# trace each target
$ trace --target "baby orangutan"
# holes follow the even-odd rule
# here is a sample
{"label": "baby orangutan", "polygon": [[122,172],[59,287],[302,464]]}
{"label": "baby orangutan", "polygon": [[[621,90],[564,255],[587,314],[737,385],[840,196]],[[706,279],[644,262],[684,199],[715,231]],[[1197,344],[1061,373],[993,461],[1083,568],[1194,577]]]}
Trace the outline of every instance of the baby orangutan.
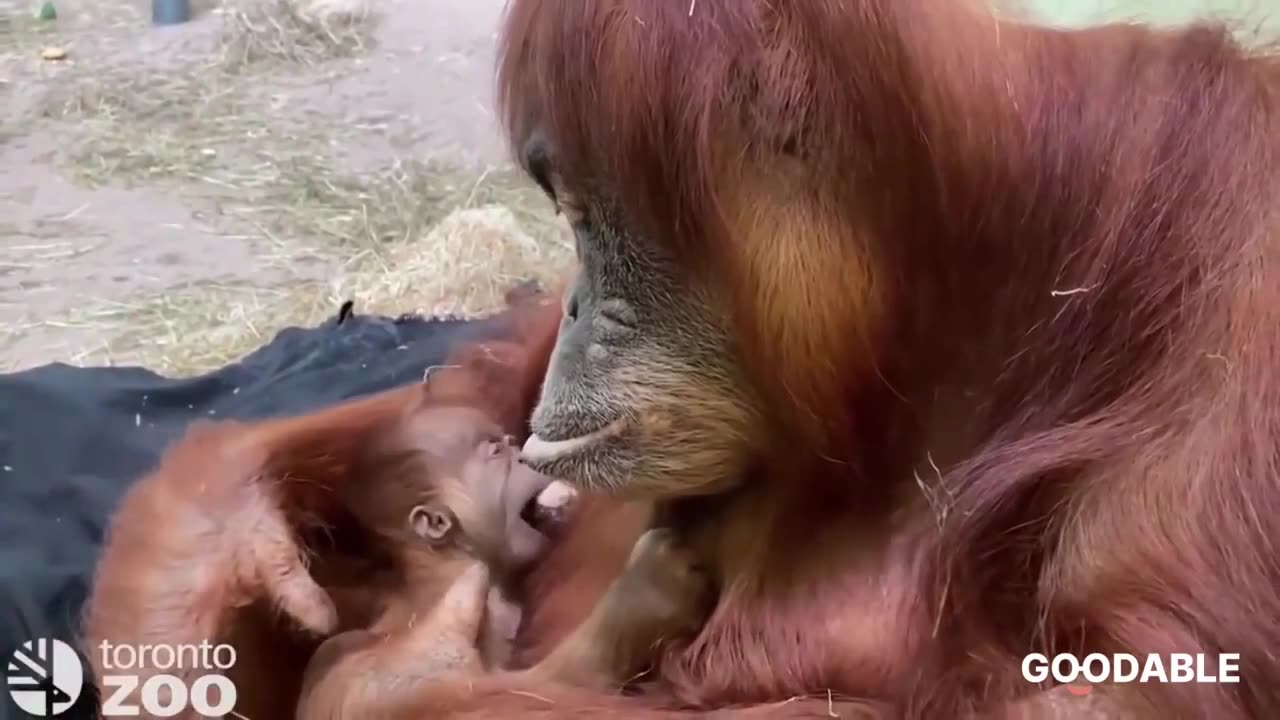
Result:
{"label": "baby orangutan", "polygon": [[[156,469],[130,487],[111,520],[85,616],[85,645],[226,643],[236,648],[236,665],[226,672],[238,690],[234,711],[243,717],[423,717],[421,713],[488,701],[486,678],[539,691],[556,684],[602,689],[620,686],[651,662],[656,644],[691,633],[704,619],[709,587],[668,530],[647,532],[591,612],[547,621],[547,600],[559,586],[549,582],[610,548],[594,542],[591,527],[618,523],[616,513],[566,512],[564,488],[519,463],[507,435],[515,423],[495,424],[480,399],[445,394],[420,385],[392,390],[298,417],[196,424],[166,452]],[[547,498],[545,511],[586,521],[550,549],[561,565],[534,563],[548,541],[531,523],[540,506],[534,496]],[[512,672],[508,660],[518,624],[521,655],[529,652],[527,636],[539,638],[532,669]],[[138,667],[141,682],[162,671],[189,682],[197,670]],[[103,688],[103,700],[138,703],[136,696]],[[90,650],[95,679],[103,675],[102,657]],[[537,573],[538,583],[522,577],[527,569]],[[461,674],[465,683],[437,682]],[[599,596],[576,597],[578,607]],[[524,607],[534,614],[522,625]]]}
{"label": "baby orangutan", "polygon": [[[337,633],[318,647],[306,669],[297,715],[298,720],[392,716],[415,703],[425,687],[453,673],[506,669],[521,617],[515,582],[546,545],[546,538],[535,526],[565,512],[575,493],[519,463],[511,440],[481,412],[461,406],[420,410],[405,427],[404,434],[372,447],[352,470],[378,481],[351,485],[360,490],[343,499],[361,525],[374,531],[404,574],[400,592],[388,595],[370,627]],[[686,575],[689,563],[673,557],[658,531],[644,540],[633,555],[631,573],[612,588],[612,601],[539,664],[522,675],[532,685],[550,682],[599,686],[619,683],[647,658],[665,630],[645,620],[652,616],[661,626],[666,619],[643,611],[652,594],[690,595],[686,589],[646,587],[666,579],[698,585],[702,579]],[[677,622],[692,615],[682,607],[671,606]]]}
{"label": "baby orangutan", "polygon": [[[484,339],[460,343],[425,380],[295,416],[193,423],[122,496],[106,530],[83,620],[82,639],[100,702],[139,704],[138,688],[123,693],[100,684],[108,661],[99,646],[228,644],[237,651],[234,666],[224,672],[236,686],[235,716],[283,719],[302,714],[371,714],[393,704],[388,714],[417,719],[463,707],[500,705],[512,680],[539,693],[556,683],[596,688],[620,686],[650,663],[659,642],[687,635],[704,621],[710,587],[668,530],[641,535],[651,516],[647,505],[590,497],[572,507],[572,494],[518,463],[504,433],[523,443],[562,318],[559,304],[550,294],[509,294],[508,310],[490,320]],[[190,685],[204,670],[135,665],[139,685],[164,672]],[[462,683],[422,683],[412,698],[410,687],[431,675],[467,673]],[[529,524],[539,506],[548,516],[533,523],[557,536],[550,543]],[[352,690],[395,686],[394,696]],[[515,658],[508,660],[517,623]]]}
{"label": "baby orangutan", "polygon": [[[335,634],[320,646],[307,667],[298,718],[364,716],[397,688],[405,686],[406,673],[435,674],[473,659],[486,668],[501,668],[508,662],[521,611],[511,598],[514,582],[546,545],[544,536],[530,524],[528,511],[549,480],[516,461],[516,451],[502,429],[480,410],[464,407],[429,407],[415,413],[397,434],[380,439],[356,460],[352,472],[377,481],[353,483],[342,499],[362,526],[374,533],[379,550],[394,555],[394,565],[402,576],[399,593],[384,595],[371,626]],[[465,624],[469,638],[440,638],[441,622],[452,623],[458,614],[454,606],[484,608]],[[459,648],[475,649],[476,658],[456,657]],[[343,590],[321,580],[336,597]],[[469,597],[478,592],[483,601]]]}

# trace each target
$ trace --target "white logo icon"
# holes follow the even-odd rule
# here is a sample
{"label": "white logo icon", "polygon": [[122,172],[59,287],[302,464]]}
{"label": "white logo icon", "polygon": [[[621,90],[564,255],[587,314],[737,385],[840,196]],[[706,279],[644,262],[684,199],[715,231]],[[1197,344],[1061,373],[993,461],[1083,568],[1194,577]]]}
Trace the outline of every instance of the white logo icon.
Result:
{"label": "white logo icon", "polygon": [[80,696],[84,681],[84,669],[80,657],[70,645],[58,639],[41,638],[27,641],[14,651],[8,663],[6,679],[10,694],[17,706],[31,715],[41,717],[56,716],[68,710]]}

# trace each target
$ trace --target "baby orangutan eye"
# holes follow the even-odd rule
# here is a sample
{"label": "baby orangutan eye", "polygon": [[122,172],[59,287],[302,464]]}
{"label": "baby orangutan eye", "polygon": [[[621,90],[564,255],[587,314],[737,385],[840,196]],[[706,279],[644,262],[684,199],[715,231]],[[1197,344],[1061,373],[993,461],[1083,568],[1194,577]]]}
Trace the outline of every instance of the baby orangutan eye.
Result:
{"label": "baby orangutan eye", "polygon": [[447,538],[454,525],[452,514],[447,510],[436,508],[431,508],[419,505],[414,507],[410,512],[409,523],[414,533],[420,537],[431,542],[439,542]]}

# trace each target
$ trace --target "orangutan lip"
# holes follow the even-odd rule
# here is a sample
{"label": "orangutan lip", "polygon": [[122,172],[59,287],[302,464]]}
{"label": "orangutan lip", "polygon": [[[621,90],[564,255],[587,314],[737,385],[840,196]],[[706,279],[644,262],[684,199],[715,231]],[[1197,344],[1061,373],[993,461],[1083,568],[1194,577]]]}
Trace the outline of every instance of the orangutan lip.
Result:
{"label": "orangutan lip", "polygon": [[623,426],[623,420],[619,418],[602,428],[581,436],[560,440],[545,440],[532,433],[525,442],[519,458],[524,462],[536,465],[549,463],[568,455],[578,452],[619,433]]}

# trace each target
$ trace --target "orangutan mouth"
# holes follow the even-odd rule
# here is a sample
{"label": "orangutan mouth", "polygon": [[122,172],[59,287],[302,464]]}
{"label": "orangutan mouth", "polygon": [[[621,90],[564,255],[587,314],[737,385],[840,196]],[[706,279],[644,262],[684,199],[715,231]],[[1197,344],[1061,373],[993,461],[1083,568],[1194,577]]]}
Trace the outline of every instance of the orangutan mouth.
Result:
{"label": "orangutan mouth", "polygon": [[625,423],[621,417],[601,428],[580,436],[559,440],[546,440],[535,434],[530,435],[523,446],[520,456],[521,461],[536,467],[545,465],[583,451],[620,433]]}

